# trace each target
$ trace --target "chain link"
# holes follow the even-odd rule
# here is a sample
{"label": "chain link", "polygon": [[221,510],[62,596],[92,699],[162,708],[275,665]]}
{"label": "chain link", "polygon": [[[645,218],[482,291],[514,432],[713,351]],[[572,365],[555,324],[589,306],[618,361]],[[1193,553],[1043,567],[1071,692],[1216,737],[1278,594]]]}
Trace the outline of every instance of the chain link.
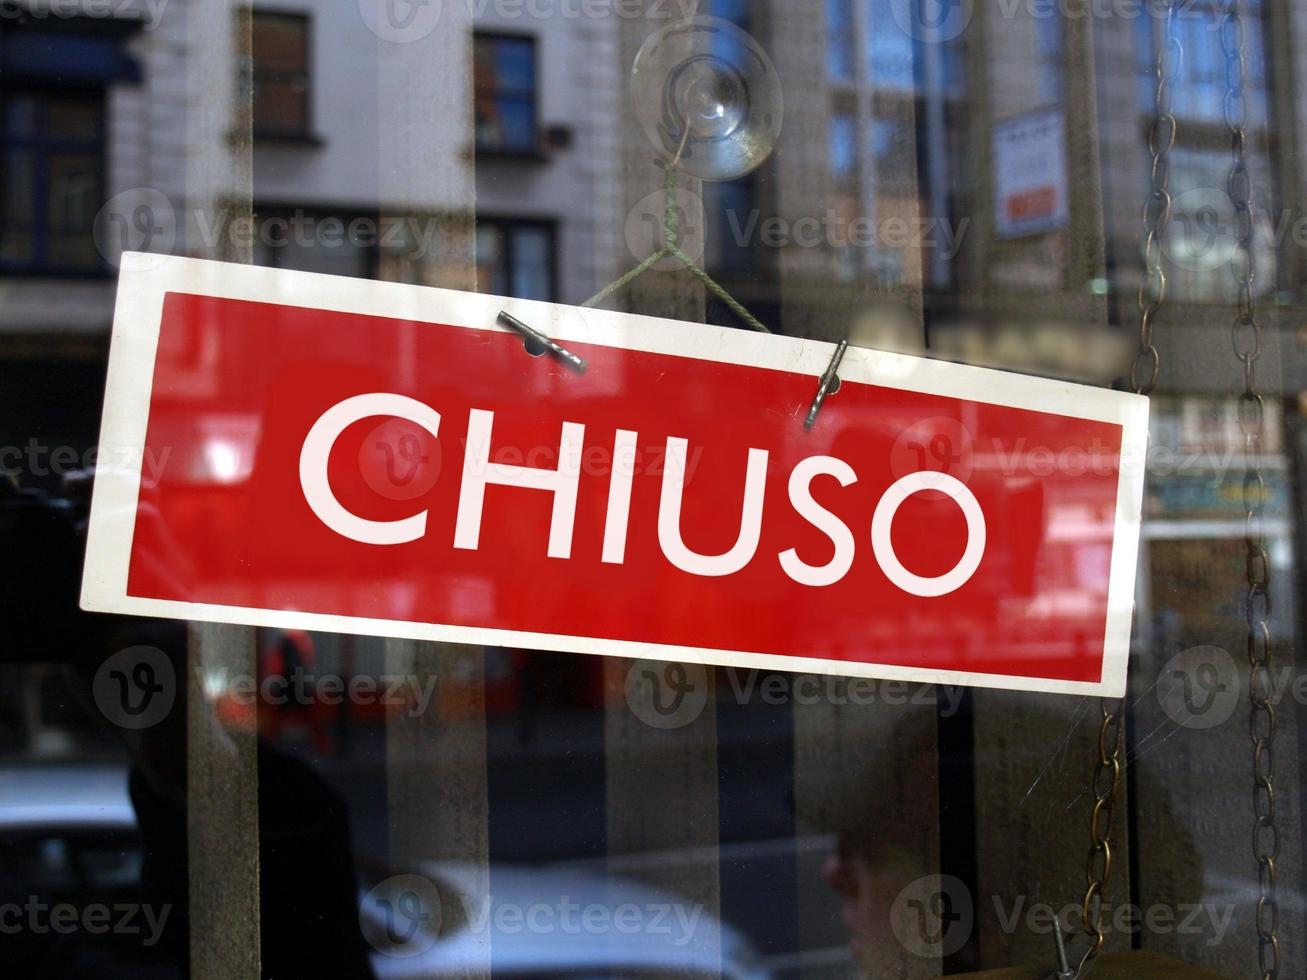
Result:
{"label": "chain link", "polygon": [[1087,886],[1081,909],[1082,922],[1093,943],[1081,963],[1078,975],[1082,975],[1102,951],[1106,940],[1106,933],[1103,923],[1103,909],[1114,863],[1111,834],[1122,773],[1122,754],[1124,742],[1124,713],[1121,701],[1100,700],[1101,720],[1092,786],[1094,801],[1090,822],[1090,843],[1085,870]]}
{"label": "chain link", "polygon": [[1153,66],[1155,114],[1148,133],[1148,148],[1151,160],[1149,193],[1143,208],[1144,239],[1143,244],[1144,274],[1140,281],[1138,293],[1140,332],[1138,353],[1130,371],[1131,389],[1146,396],[1154,389],[1160,369],[1160,356],[1153,339],[1154,322],[1166,298],[1167,284],[1163,259],[1164,237],[1172,215],[1173,200],[1170,190],[1170,153],[1176,142],[1177,125],[1173,109],[1173,80],[1178,73],[1184,52],[1174,30],[1175,0],[1164,0],[1159,6],[1163,14],[1164,31]]}
{"label": "chain link", "polygon": [[[1131,389],[1138,394],[1150,395],[1157,381],[1162,362],[1153,337],[1155,321],[1165,301],[1167,290],[1163,247],[1173,208],[1170,186],[1170,155],[1176,141],[1177,125],[1173,107],[1173,83],[1183,59],[1183,50],[1175,30],[1176,0],[1160,0],[1156,5],[1163,28],[1152,71],[1154,82],[1154,116],[1147,139],[1151,161],[1149,193],[1143,208],[1143,250],[1144,272],[1138,291],[1139,333],[1138,353],[1130,371]],[[1114,863],[1111,834],[1122,776],[1125,727],[1124,702],[1105,698],[1099,704],[1101,717],[1095,763],[1091,784],[1094,800],[1090,821],[1090,843],[1085,866],[1086,890],[1081,909],[1082,925],[1092,942],[1073,976],[1084,977],[1105,947],[1106,937],[1102,914]]]}
{"label": "chain link", "polygon": [[1274,651],[1268,622],[1271,614],[1270,573],[1264,526],[1266,486],[1260,463],[1265,421],[1265,402],[1258,390],[1256,366],[1263,349],[1263,331],[1257,317],[1255,294],[1255,212],[1247,147],[1248,120],[1246,40],[1240,0],[1223,0],[1220,36],[1226,63],[1227,85],[1224,113],[1233,152],[1227,189],[1234,210],[1237,245],[1231,263],[1237,286],[1236,312],[1232,329],[1232,346],[1243,367],[1244,385],[1238,401],[1238,419],[1243,437],[1246,463],[1241,499],[1246,516],[1245,545],[1247,653],[1250,665],[1249,693],[1250,701],[1249,730],[1253,748],[1253,815],[1252,848],[1257,863],[1259,895],[1255,914],[1260,978],[1270,980],[1279,976],[1280,960],[1278,882],[1279,841],[1274,783],[1274,745],[1277,717],[1272,700],[1271,665]]}

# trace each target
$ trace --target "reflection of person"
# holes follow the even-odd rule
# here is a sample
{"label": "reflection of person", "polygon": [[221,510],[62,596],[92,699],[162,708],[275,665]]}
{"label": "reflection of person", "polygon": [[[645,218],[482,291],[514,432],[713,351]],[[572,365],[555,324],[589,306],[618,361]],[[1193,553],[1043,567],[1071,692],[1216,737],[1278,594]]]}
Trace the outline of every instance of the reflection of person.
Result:
{"label": "reflection of person", "polygon": [[841,899],[841,921],[848,935],[850,949],[856,962],[866,970],[876,944],[886,940],[877,924],[888,923],[890,908],[881,899],[885,889],[877,887],[876,877],[880,866],[877,855],[858,847],[859,839],[850,833],[839,836],[837,851],[828,857],[823,867],[823,879]]}
{"label": "reflection of person", "polygon": [[879,978],[896,974],[905,954],[892,928],[895,898],[916,879],[927,873],[927,861],[933,865],[936,846],[933,831],[936,814],[922,814],[920,787],[903,785],[902,772],[926,767],[925,779],[933,781],[937,766],[935,751],[935,711],[925,706],[861,706],[857,710],[877,713],[869,728],[859,734],[869,736],[873,728],[884,732],[871,736],[874,750],[840,762],[840,778],[812,785],[804,802],[804,817],[836,836],[837,848],[823,863],[822,878],[840,899],[842,923],[860,975]]}
{"label": "reflection of person", "polygon": [[[938,867],[933,812],[927,832],[913,825],[922,815],[910,800],[939,772],[935,711],[914,707],[892,712],[884,707],[863,708],[885,714],[887,735],[876,742],[875,755],[852,779],[823,784],[809,804],[820,828],[836,833],[837,847],[822,866],[823,880],[838,896],[852,953],[863,977],[896,976],[894,964],[908,958],[956,954],[977,934],[1000,901],[1048,902],[1053,910],[1077,909],[1083,894],[1083,857],[1087,841],[1077,831],[1087,828],[1089,804],[1071,788],[1067,800],[1075,799],[1070,828],[1050,828],[1047,837],[1028,840],[1029,824],[1012,817],[1010,855],[1035,850],[1048,858],[1034,862],[1044,880],[1027,882],[1025,895],[998,895],[984,881],[977,883],[985,897],[969,894],[969,886],[954,878],[929,878],[950,870]],[[1030,694],[1026,703],[1015,702],[1009,723],[1015,734],[999,759],[975,756],[945,761],[979,772],[1014,770],[1046,778],[1071,726],[1085,725],[1085,716],[1070,706],[1062,713]],[[1168,870],[1165,884],[1175,901],[1200,902],[1204,891],[1203,870],[1198,852],[1162,788],[1150,781],[1141,789],[1151,812],[1140,817],[1166,827],[1176,853],[1187,859]],[[1030,977],[1048,976],[1055,952],[1050,933],[1011,943],[1014,948],[1037,950]],[[1057,764],[1074,768],[1077,779],[1089,776],[1090,755],[1080,758],[1062,757]],[[1125,804],[1118,811],[1113,840],[1125,840]],[[1029,800],[1011,800],[1012,810],[1031,805]],[[1080,923],[1074,918],[1062,925],[1075,929]],[[991,855],[991,868],[1004,858]],[[978,778],[977,792],[985,792]]]}
{"label": "reflection of person", "polygon": [[[191,952],[189,856],[204,814],[188,809],[187,738],[204,730],[220,752],[231,741],[213,716],[188,728],[188,700],[184,682],[173,693],[172,709],[155,725],[135,731],[120,730],[132,758],[129,788],[141,841],[142,860],[139,881],[101,895],[84,879],[77,900],[118,907],[125,903],[158,915],[159,932],[124,935],[121,931],[28,929],[5,937],[4,974],[48,980],[117,980],[123,978],[180,978],[188,976]],[[245,844],[258,849],[262,975],[269,978],[324,976],[368,980],[373,976],[359,922],[358,892],[346,808],[342,800],[311,767],[260,742],[258,748],[258,838]],[[91,680],[109,654],[136,646],[152,647],[167,657],[178,680],[188,677],[186,624],[81,614],[76,607],[76,563],[53,592],[43,579],[37,591],[0,596],[0,611],[10,606],[61,610],[62,618],[18,617],[7,650],[36,650],[43,660],[66,663],[70,682],[96,717]],[[43,885],[33,868],[17,867],[0,872],[0,900],[66,901],[66,896],[42,894]],[[18,564],[39,566],[36,553],[11,555]],[[218,902],[221,896],[205,896],[196,900]],[[228,909],[235,916],[247,914],[245,909]]]}
{"label": "reflection of person", "polygon": [[[373,976],[359,926],[358,893],[345,803],[309,766],[260,741],[258,747],[259,838],[248,845],[259,849],[261,952],[264,977],[323,976],[368,980]],[[159,976],[186,976],[190,942],[188,797],[186,775],[187,698],[181,690],[167,719],[128,738],[134,759],[129,786],[142,840],[141,903],[171,910],[161,942],[154,948],[132,950],[131,971],[118,972],[120,960],[105,956],[89,936],[72,936],[56,961],[47,949],[41,950],[43,967],[31,976],[90,978],[155,975],[139,967],[168,968]],[[112,650],[143,643],[162,649],[173,662],[177,677],[184,677],[186,630],[182,624],[123,621],[109,646]],[[213,720],[210,737],[228,745],[225,733]]]}
{"label": "reflection of person", "polygon": [[[285,727],[302,721],[308,729],[314,748],[319,754],[326,755],[332,750],[332,743],[323,713],[324,704],[316,699],[303,700],[299,687],[300,681],[311,675],[316,663],[316,652],[310,635],[303,630],[282,630],[273,644],[264,648],[261,653],[260,690],[274,691],[276,698],[274,703],[262,705],[259,710],[259,728],[262,735],[270,740],[278,739]],[[275,682],[271,687],[267,683],[270,679]]]}

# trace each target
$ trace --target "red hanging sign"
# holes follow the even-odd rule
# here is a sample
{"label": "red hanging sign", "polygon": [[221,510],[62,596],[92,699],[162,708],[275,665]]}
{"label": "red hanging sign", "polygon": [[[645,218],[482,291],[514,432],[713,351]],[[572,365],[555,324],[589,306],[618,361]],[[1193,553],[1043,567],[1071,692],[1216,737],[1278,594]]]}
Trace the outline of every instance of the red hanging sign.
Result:
{"label": "red hanging sign", "polygon": [[[840,368],[841,383],[809,432],[803,425],[833,345],[630,315],[411,286],[136,254],[125,257],[119,286],[101,448],[91,525],[82,603],[86,610],[945,683],[1118,696],[1124,692],[1142,492],[1148,401],[1137,396],[894,354],[850,348]],[[520,335],[496,322],[504,309],[587,361],[583,374],[552,355],[531,356]]]}

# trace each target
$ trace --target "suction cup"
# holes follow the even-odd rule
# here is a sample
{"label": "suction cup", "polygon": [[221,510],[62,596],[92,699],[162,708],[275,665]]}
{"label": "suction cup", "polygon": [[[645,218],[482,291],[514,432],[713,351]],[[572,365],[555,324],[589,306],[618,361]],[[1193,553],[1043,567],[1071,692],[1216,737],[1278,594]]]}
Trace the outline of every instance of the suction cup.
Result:
{"label": "suction cup", "polygon": [[632,89],[635,112],[646,134],[666,162],[691,175],[706,180],[730,180],[751,173],[769,157],[779,137],[783,118],[783,95],[774,65],[755,39],[728,21],[710,16],[674,23],[652,35],[641,47],[632,70]]}

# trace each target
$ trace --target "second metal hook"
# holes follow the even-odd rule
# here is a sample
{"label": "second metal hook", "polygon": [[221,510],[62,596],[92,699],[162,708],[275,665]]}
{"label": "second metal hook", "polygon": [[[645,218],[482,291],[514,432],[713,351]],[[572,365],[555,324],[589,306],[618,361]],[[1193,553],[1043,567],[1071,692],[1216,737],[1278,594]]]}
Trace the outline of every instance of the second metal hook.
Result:
{"label": "second metal hook", "polygon": [[849,345],[847,340],[841,340],[834,353],[831,362],[822,376],[818,390],[805,421],[805,430],[811,430],[826,399],[839,382],[838,371]]}

